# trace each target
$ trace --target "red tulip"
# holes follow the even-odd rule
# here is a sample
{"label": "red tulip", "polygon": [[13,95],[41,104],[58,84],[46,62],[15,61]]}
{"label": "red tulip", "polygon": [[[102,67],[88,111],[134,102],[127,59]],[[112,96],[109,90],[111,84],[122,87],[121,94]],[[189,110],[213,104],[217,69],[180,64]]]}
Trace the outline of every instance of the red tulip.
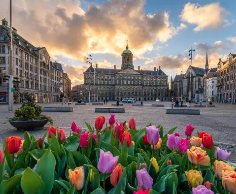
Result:
{"label": "red tulip", "polygon": [[8,137],[7,140],[7,151],[11,154],[17,153],[19,151],[21,142],[21,138],[17,136],[11,136],[13,137]]}
{"label": "red tulip", "polygon": [[167,164],[168,166],[172,164],[172,162],[169,158],[167,161]]}
{"label": "red tulip", "polygon": [[58,129],[58,132],[61,142],[64,142],[66,139],[65,131],[62,129]]}
{"label": "red tulip", "polygon": [[118,129],[118,138],[121,142],[122,135],[124,132],[125,127],[123,127],[122,122],[121,124],[117,124],[115,125],[115,129],[113,135],[115,139],[116,137],[116,132]]}
{"label": "red tulip", "polygon": [[200,132],[199,134],[199,138],[202,138],[203,135],[207,133],[204,132]]}
{"label": "red tulip", "polygon": [[50,128],[49,126],[48,134],[48,138],[51,138],[51,133],[53,133],[56,137],[56,127],[52,126]]}
{"label": "red tulip", "polygon": [[147,145],[149,144],[147,139],[147,135],[143,136],[143,142],[146,146]]}
{"label": "red tulip", "polygon": [[176,137],[180,137],[179,133],[175,133],[174,136]]}
{"label": "red tulip", "polygon": [[131,134],[127,131],[126,131],[122,134],[121,143],[123,147],[126,140],[127,144],[128,149],[131,145],[132,143],[132,138]]}
{"label": "red tulip", "polygon": [[206,181],[204,185],[207,189],[212,190],[212,188],[213,184],[208,181]]}
{"label": "red tulip", "polygon": [[40,136],[39,139],[38,144],[41,149],[42,147],[42,138]]}
{"label": "red tulip", "polygon": [[122,168],[120,164],[118,164],[112,172],[111,176],[110,177],[110,181],[113,186],[116,186],[122,174]]}
{"label": "red tulip", "polygon": [[3,158],[3,153],[0,147],[0,166],[2,164]]}
{"label": "red tulip", "polygon": [[202,135],[202,143],[205,148],[211,149],[213,145],[213,140],[211,135],[210,134],[206,134],[206,133]]}
{"label": "red tulip", "polygon": [[105,118],[102,114],[102,116],[97,117],[95,121],[95,129],[100,130],[102,129],[105,122]]}
{"label": "red tulip", "polygon": [[132,129],[136,129],[136,126],[134,118],[132,117],[129,122],[129,128]]}
{"label": "red tulip", "polygon": [[80,140],[79,141],[79,145],[82,147],[87,147],[88,145],[89,137],[88,136],[89,132],[85,133],[81,133]]}

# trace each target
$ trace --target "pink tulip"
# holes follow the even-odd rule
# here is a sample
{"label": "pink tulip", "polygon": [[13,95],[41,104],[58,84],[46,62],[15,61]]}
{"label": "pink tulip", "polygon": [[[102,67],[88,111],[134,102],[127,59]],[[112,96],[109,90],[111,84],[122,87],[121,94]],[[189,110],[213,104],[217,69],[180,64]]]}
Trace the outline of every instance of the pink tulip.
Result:
{"label": "pink tulip", "polygon": [[118,122],[115,126],[115,129],[113,135],[115,139],[116,135],[116,131],[118,130],[118,138],[121,142],[122,134],[124,133],[125,125],[124,128],[122,123],[118,124]]}
{"label": "pink tulip", "polygon": [[188,150],[186,149],[190,149],[189,148],[190,139],[189,141],[186,137],[186,139],[181,139],[181,142],[179,146],[179,152],[184,153]]}
{"label": "pink tulip", "polygon": [[228,161],[229,157],[231,154],[231,152],[227,152],[226,150],[220,149],[218,146],[217,148],[216,146],[215,151],[214,157],[217,158],[217,154],[219,159]]}
{"label": "pink tulip", "polygon": [[193,188],[192,189],[192,194],[214,194],[214,192],[208,189],[204,186],[202,185],[197,186],[199,187]]}
{"label": "pink tulip", "polygon": [[79,127],[77,127],[76,123],[73,121],[71,125],[71,128],[73,132],[79,133],[80,131]]}
{"label": "pink tulip", "polygon": [[96,133],[95,134],[91,133],[90,134],[90,138],[92,136],[95,138],[96,144],[98,141]]}
{"label": "pink tulip", "polygon": [[174,135],[180,137],[179,133],[175,133]]}
{"label": "pink tulip", "polygon": [[187,125],[186,128],[185,132],[186,136],[191,136],[194,129],[194,127],[190,125]]}
{"label": "pink tulip", "polygon": [[179,148],[179,146],[181,142],[181,138],[177,136],[176,136],[173,134],[169,135],[171,134],[166,135],[168,136],[167,143],[168,148],[171,150],[174,148],[175,149]]}
{"label": "pink tulip", "polygon": [[114,125],[115,123],[115,114],[111,114],[109,121],[110,126],[111,125]]}
{"label": "pink tulip", "polygon": [[112,153],[108,151],[109,152],[104,152],[104,151],[100,149],[100,155],[98,163],[98,167],[99,171],[103,173],[104,174],[112,173],[112,172],[116,166],[117,162],[118,162],[119,156],[117,156],[113,157]]}
{"label": "pink tulip", "polygon": [[140,170],[136,170],[136,174],[138,182],[138,185],[142,187],[151,188],[152,188],[153,183],[153,179],[152,178],[148,173],[146,169],[147,168],[144,168]]}
{"label": "pink tulip", "polygon": [[158,143],[159,139],[159,129],[158,129],[154,126],[150,126],[146,128],[147,138],[148,143],[152,145],[156,145]]}
{"label": "pink tulip", "polygon": [[79,145],[82,147],[87,147],[88,145],[89,137],[88,136],[89,132],[85,133],[81,133],[81,135],[79,141]]}

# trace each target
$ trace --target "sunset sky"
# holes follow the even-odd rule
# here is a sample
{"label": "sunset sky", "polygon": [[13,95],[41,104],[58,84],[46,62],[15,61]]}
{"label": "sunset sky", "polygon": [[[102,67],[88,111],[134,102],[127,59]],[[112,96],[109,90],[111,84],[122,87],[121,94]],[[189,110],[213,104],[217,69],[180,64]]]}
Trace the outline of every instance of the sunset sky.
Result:
{"label": "sunset sky", "polygon": [[[194,66],[204,67],[205,61],[206,50],[208,50],[210,67],[216,67],[219,58],[226,59],[228,54],[236,52],[236,0],[222,0],[218,1],[208,0],[189,1],[185,0],[88,0],[13,0],[13,25],[17,30],[19,34],[35,46],[46,47],[51,56],[52,60],[63,63],[64,71],[68,73],[74,85],[83,83],[83,72],[89,67],[86,63],[86,54],[92,54],[93,58],[93,63],[104,68],[113,68],[114,63],[119,69],[121,64],[121,54],[126,45],[126,40],[128,40],[130,49],[134,55],[134,64],[136,70],[139,65],[143,69],[152,69],[156,66],[160,66],[169,77],[186,70],[190,63],[188,59],[188,51],[192,46],[195,50],[193,61]],[[0,19],[6,18],[9,21],[9,0],[0,0]]]}

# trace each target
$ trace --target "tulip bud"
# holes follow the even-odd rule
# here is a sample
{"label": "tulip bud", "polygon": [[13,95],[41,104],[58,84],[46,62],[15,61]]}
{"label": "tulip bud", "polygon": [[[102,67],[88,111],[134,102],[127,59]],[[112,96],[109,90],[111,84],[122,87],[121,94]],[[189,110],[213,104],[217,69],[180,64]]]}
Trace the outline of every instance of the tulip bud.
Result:
{"label": "tulip bud", "polygon": [[132,140],[132,145],[135,146],[135,142],[133,141]]}
{"label": "tulip bud", "polygon": [[146,146],[147,145],[149,144],[147,139],[147,135],[143,136],[143,142]]}
{"label": "tulip bud", "polygon": [[127,147],[129,148],[130,147],[132,142],[132,138],[131,134],[127,131],[126,131],[122,134],[121,141],[122,146],[124,146],[125,140],[127,143]]}
{"label": "tulip bud", "polygon": [[105,118],[102,114],[102,116],[97,117],[95,121],[95,129],[100,130],[102,129],[105,122]]}
{"label": "tulip bud", "polygon": [[206,181],[204,185],[207,189],[212,190],[212,188],[213,184],[208,181]]}
{"label": "tulip bud", "polygon": [[90,182],[93,182],[94,180],[94,174],[92,169],[90,169]]}
{"label": "tulip bud", "polygon": [[134,118],[132,117],[129,122],[129,128],[132,129],[136,129],[136,126]]}
{"label": "tulip bud", "polygon": [[153,157],[153,159],[152,157],[150,161],[152,162],[152,165],[155,169],[157,174],[159,171],[159,166],[157,162],[156,158]]}
{"label": "tulip bud", "polygon": [[48,138],[51,138],[51,133],[53,133],[56,137],[56,127],[52,126],[50,128],[49,126],[48,134]]}
{"label": "tulip bud", "polygon": [[65,131],[62,129],[58,129],[59,139],[60,137],[61,142],[64,142],[66,139]]}
{"label": "tulip bud", "polygon": [[110,177],[110,181],[113,186],[116,186],[122,174],[122,169],[120,164],[118,164],[112,172],[111,176]]}
{"label": "tulip bud", "polygon": [[17,136],[11,136],[13,137],[8,137],[7,140],[7,149],[8,153],[13,154],[17,153],[20,149],[21,142],[21,138]]}
{"label": "tulip bud", "polygon": [[69,171],[69,180],[70,178],[71,183],[75,185],[75,190],[78,191],[82,189],[84,184],[84,168],[82,167],[78,167],[74,169],[74,170],[73,172],[70,168]]}
{"label": "tulip bud", "polygon": [[0,147],[0,166],[2,164],[3,158],[3,153]]}
{"label": "tulip bud", "polygon": [[194,127],[190,125],[187,125],[186,128],[185,132],[186,136],[191,136],[194,129]]}
{"label": "tulip bud", "polygon": [[115,121],[115,115],[113,114],[111,114],[111,116],[109,120],[109,124],[112,126],[114,125]]}
{"label": "tulip bud", "polygon": [[79,133],[80,131],[79,127],[77,127],[76,123],[73,121],[71,125],[71,128],[73,132]]}
{"label": "tulip bud", "polygon": [[42,147],[42,138],[40,136],[39,139],[38,144],[41,149]]}
{"label": "tulip bud", "polygon": [[146,163],[140,163],[139,166],[139,170],[143,169],[143,168],[147,169],[147,167]]}
{"label": "tulip bud", "polygon": [[172,164],[172,162],[169,158],[167,161],[167,164],[168,166]]}
{"label": "tulip bud", "polygon": [[81,133],[81,135],[79,141],[79,145],[82,147],[87,147],[88,145],[89,137],[88,136],[89,132],[85,133]]}

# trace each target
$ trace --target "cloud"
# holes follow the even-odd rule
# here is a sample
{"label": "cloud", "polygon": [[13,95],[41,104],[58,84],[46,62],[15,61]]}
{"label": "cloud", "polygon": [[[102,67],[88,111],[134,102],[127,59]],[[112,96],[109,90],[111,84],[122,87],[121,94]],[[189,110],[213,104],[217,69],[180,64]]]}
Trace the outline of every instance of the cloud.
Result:
{"label": "cloud", "polygon": [[[66,57],[73,57],[84,62],[86,53],[110,53],[120,56],[126,45],[126,40],[129,40],[129,45],[133,52],[138,55],[153,49],[153,46],[156,41],[165,42],[187,26],[183,24],[176,28],[169,20],[169,13],[165,12],[158,12],[151,15],[146,14],[144,7],[146,0],[119,0],[107,1],[100,5],[92,3],[86,11],[82,9],[79,0],[55,0],[51,1],[45,0],[16,0],[13,5],[13,23],[19,34],[36,46],[45,46],[50,54],[57,54]],[[4,0],[0,0],[1,7],[0,8],[0,16],[2,19],[9,8]]]}
{"label": "cloud", "polygon": [[229,49],[229,45],[228,44],[221,41],[216,41],[215,43],[211,45],[206,43],[194,43],[194,44],[196,47],[196,51],[200,52],[201,53],[206,53],[206,51],[209,53],[214,53],[221,50],[227,50]]}
{"label": "cloud", "polygon": [[229,37],[225,39],[229,41],[232,43],[236,43],[236,37]]}
{"label": "cloud", "polygon": [[181,13],[180,17],[182,21],[187,22],[190,24],[196,25],[196,26],[193,31],[198,31],[206,29],[218,29],[222,27],[231,25],[234,21],[234,19],[230,22],[227,18],[230,14],[225,8],[221,7],[219,3],[213,3],[202,6],[197,4],[191,3],[187,3],[184,7]]}

